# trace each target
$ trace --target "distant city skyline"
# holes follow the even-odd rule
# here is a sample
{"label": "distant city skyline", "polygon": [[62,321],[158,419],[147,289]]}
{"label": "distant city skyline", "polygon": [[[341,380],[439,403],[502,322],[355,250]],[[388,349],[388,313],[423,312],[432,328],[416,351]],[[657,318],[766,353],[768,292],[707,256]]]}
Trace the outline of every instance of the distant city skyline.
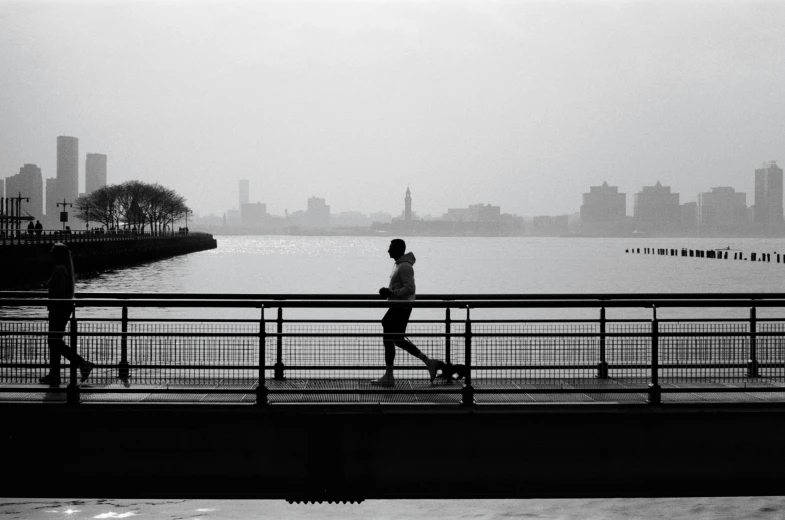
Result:
{"label": "distant city skyline", "polygon": [[[624,232],[618,225],[624,219],[638,230],[665,232],[690,232],[699,229],[725,229],[740,228],[750,224],[776,229],[783,226],[783,171],[773,159],[754,169],[754,201],[747,207],[746,192],[737,192],[733,186],[711,186],[710,190],[698,193],[695,201],[680,201],[680,194],[658,181],[653,185],[644,185],[632,194],[634,202],[631,216],[627,207],[627,194],[604,181],[601,186],[589,186],[589,192],[582,192],[583,202],[576,210],[560,214],[517,214],[500,206],[480,201],[463,207],[447,207],[436,213],[416,212],[410,185],[406,186],[400,212],[387,213],[379,209],[368,212],[339,209],[333,214],[326,198],[313,196],[307,199],[307,209],[295,209],[277,215],[294,221],[307,228],[329,227],[331,216],[335,214],[337,225],[362,225],[374,221],[373,214],[383,221],[396,220],[489,221],[501,221],[502,216],[535,218],[535,227],[542,229],[561,229],[566,224],[557,218],[578,214],[583,225],[594,225],[598,232]],[[72,192],[79,184],[79,138],[71,136],[58,136],[56,140],[57,177],[43,180],[43,173],[36,164],[25,164],[17,175],[5,178],[3,193],[7,196],[17,195],[9,188],[33,200],[23,203],[23,208],[52,227],[57,222],[56,217],[62,209],[56,206],[62,201],[72,203],[76,198]],[[228,208],[222,213],[229,223],[264,227],[266,218],[276,216],[269,209],[267,200],[250,203],[252,190],[250,179],[238,179],[238,208]],[[89,192],[107,185],[107,154],[87,153],[85,161],[84,183]],[[45,200],[45,214],[34,210]],[[196,214],[207,215],[196,208]]]}

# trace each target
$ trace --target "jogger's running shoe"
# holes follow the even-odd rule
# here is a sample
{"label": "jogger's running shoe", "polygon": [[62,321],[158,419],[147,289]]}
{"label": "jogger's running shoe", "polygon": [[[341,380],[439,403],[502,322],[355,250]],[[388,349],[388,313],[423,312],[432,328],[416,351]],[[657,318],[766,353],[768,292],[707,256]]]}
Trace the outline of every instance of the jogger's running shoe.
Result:
{"label": "jogger's running shoe", "polygon": [[59,375],[55,374],[49,374],[40,378],[39,382],[43,384],[47,384],[51,386],[59,386],[61,382]]}
{"label": "jogger's running shoe", "polygon": [[379,386],[394,386],[394,378],[393,374],[387,373],[380,378],[375,380],[371,380],[371,384]]}
{"label": "jogger's running shoe", "polygon": [[88,361],[84,361],[79,368],[81,377],[80,381],[83,382],[88,378],[95,365],[94,363]]}

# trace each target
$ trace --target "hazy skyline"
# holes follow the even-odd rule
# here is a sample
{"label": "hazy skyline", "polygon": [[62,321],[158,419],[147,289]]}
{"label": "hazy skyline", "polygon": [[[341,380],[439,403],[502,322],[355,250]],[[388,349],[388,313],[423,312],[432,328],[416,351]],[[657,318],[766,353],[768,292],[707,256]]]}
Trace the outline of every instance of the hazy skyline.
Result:
{"label": "hazy skyline", "polygon": [[714,186],[732,186],[752,201],[755,168],[772,159],[785,163],[785,5],[777,2],[506,2],[478,1],[166,2],[0,2],[0,177],[12,176],[26,163],[37,163],[46,179],[56,176],[56,136],[79,137],[80,188],[83,192],[86,153],[109,155],[108,183],[134,179],[160,183],[181,193],[199,214],[218,213],[237,206],[239,179],[250,180],[250,200],[265,202],[271,214],[303,209],[309,196],[323,197],[337,211],[401,213],[406,185],[411,186],[414,212],[434,215],[481,202],[502,206],[502,211],[524,215],[575,213],[587,188],[607,182],[626,193],[629,214],[634,193],[659,181],[674,188],[687,203]]}

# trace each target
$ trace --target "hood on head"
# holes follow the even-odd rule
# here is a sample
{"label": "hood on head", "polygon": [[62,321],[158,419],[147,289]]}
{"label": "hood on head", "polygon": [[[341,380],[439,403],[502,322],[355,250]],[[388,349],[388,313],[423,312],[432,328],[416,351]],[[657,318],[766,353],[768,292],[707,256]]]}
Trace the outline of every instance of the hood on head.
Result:
{"label": "hood on head", "polygon": [[403,255],[403,256],[396,260],[396,264],[399,264],[404,262],[409,263],[413,265],[414,264],[416,260],[412,252],[410,252]]}

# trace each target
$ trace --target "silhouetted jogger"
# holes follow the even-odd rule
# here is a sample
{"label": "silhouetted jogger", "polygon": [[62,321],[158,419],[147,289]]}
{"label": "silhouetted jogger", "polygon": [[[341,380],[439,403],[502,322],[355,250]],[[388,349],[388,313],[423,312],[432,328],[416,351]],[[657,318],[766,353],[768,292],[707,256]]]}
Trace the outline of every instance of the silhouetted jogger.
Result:
{"label": "silhouetted jogger", "polygon": [[[395,307],[389,309],[381,321],[385,334],[395,334],[395,336],[384,338],[386,372],[382,377],[371,382],[375,384],[389,386],[394,385],[394,362],[396,345],[424,362],[429,372],[430,380],[432,384],[441,363],[436,360],[431,360],[404,336],[413,307]],[[415,300],[416,291],[413,266],[415,259],[413,253],[405,253],[407,244],[401,239],[393,239],[390,244],[388,251],[390,257],[394,259],[395,263],[388,287],[383,287],[378,291],[381,296],[390,300]]]}

